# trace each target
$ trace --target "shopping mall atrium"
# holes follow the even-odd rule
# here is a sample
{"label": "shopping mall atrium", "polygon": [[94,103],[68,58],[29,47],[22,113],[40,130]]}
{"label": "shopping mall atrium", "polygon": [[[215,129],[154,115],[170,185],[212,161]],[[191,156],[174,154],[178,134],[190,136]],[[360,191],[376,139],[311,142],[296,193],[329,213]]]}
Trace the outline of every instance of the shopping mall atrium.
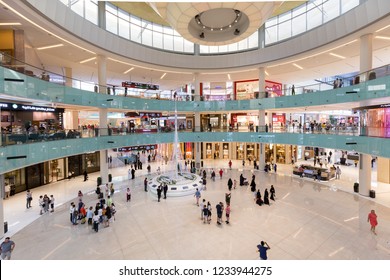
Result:
{"label": "shopping mall atrium", "polygon": [[[258,260],[257,245],[264,239],[269,245],[268,258],[274,260],[390,260],[390,33],[390,2],[386,0],[310,0],[306,1],[148,2],[82,0],[0,0],[0,180],[2,199],[0,203],[1,238],[10,237],[16,244],[12,260]],[[84,217],[72,219],[72,202],[94,211],[98,204],[116,215],[103,215],[97,233]],[[203,220],[201,208],[196,201],[198,190],[200,194],[199,204],[210,202],[211,221]],[[223,212],[221,224],[217,223],[217,206],[220,202],[230,209],[230,218]],[[379,224],[373,230],[367,216],[374,209]],[[272,185],[275,191],[269,204],[262,204],[270,190]],[[167,184],[166,196],[158,197],[160,185]],[[240,184],[240,177],[246,178],[249,184]],[[95,190],[101,188],[103,202]]]}

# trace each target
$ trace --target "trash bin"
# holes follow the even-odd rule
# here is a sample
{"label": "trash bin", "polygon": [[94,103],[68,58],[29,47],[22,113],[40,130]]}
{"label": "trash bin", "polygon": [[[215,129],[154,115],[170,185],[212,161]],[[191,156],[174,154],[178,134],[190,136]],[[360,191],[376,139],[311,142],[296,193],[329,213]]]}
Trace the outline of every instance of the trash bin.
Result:
{"label": "trash bin", "polygon": [[4,222],[4,233],[7,233],[8,231],[8,222]]}
{"label": "trash bin", "polygon": [[354,189],[354,192],[358,193],[359,191],[359,183],[354,183],[354,187],[353,185]]}
{"label": "trash bin", "polygon": [[370,198],[375,198],[376,196],[375,190],[370,190],[369,193]]}

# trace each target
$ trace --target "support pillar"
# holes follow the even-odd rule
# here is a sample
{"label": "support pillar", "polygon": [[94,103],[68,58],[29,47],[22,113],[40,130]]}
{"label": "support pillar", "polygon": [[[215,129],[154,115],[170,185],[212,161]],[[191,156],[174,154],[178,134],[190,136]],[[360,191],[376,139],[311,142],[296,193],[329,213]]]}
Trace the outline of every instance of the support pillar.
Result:
{"label": "support pillar", "polygon": [[0,205],[0,234],[1,238],[5,235],[4,228],[4,208],[3,200],[5,188],[5,185],[4,174],[1,174],[0,177],[1,194]]}
{"label": "support pillar", "polygon": [[258,98],[264,98],[266,97],[265,88],[265,68],[263,67],[261,67],[258,69],[259,73],[258,72],[259,80],[259,94]]}
{"label": "support pillar", "polygon": [[[106,150],[100,150],[100,176],[102,179],[102,183],[104,184],[108,182],[108,164],[107,160],[108,156],[108,151]],[[107,109],[103,108],[105,109],[99,109],[99,128],[100,136],[103,136],[108,135],[107,118]]]}
{"label": "support pillar", "polygon": [[107,62],[106,61],[106,57],[102,55],[98,55],[97,57],[98,67],[98,83],[99,87],[98,92],[104,94],[108,93],[107,92],[107,88],[106,73]]}
{"label": "support pillar", "polygon": [[359,194],[365,196],[369,196],[369,192],[371,189],[371,156],[366,154],[360,154],[359,157]]}
{"label": "support pillar", "polygon": [[[260,141],[258,155],[258,161],[260,168],[263,168],[265,164],[265,158],[266,160],[265,153],[265,143],[261,143]],[[259,117],[258,126],[259,126],[258,131],[261,132],[265,132],[265,126],[266,122],[265,117],[265,110],[259,110],[258,115],[259,113]],[[261,137],[260,140],[261,141]]]}
{"label": "support pillar", "polygon": [[195,88],[194,97],[194,101],[200,101],[200,88],[199,73],[194,73],[194,90]]}
{"label": "support pillar", "polygon": [[66,67],[64,67],[65,73],[65,86],[70,87],[72,87],[72,68]]}

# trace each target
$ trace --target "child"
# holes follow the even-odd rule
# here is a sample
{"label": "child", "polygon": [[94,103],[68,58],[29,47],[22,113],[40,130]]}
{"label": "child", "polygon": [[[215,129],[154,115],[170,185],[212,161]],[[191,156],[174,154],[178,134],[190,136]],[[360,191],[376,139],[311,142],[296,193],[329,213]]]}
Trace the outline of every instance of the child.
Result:
{"label": "child", "polygon": [[231,209],[230,208],[230,204],[227,204],[225,211],[226,215],[226,224],[229,224],[230,214]]}

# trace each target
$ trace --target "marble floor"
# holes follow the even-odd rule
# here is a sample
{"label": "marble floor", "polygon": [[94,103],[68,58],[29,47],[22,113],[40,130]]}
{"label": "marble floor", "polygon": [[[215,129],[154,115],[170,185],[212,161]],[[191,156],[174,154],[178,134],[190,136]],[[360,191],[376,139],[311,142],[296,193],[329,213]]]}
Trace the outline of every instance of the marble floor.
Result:
{"label": "marble floor", "polygon": [[[318,182],[292,175],[292,165],[279,164],[277,174],[253,170],[252,166],[241,167],[241,161],[233,161],[233,170],[227,170],[227,160],[205,160],[204,165],[207,170],[224,168],[223,179],[218,176],[214,183],[208,178],[207,190],[202,192],[202,199],[212,202],[213,212],[211,224],[203,224],[194,196],[180,197],[170,197],[158,203],[156,196],[143,190],[143,179],[147,176],[146,169],[136,171],[136,180],[128,180],[128,167],[123,166],[114,158],[111,170],[116,191],[113,199],[117,208],[116,218],[106,229],[101,226],[97,234],[86,224],[72,225],[69,220],[69,205],[71,201],[77,202],[77,192],[82,189],[86,206],[94,206],[97,201],[95,192],[97,173],[89,175],[89,181],[83,182],[82,176],[33,189],[33,208],[25,208],[25,193],[21,193],[3,201],[4,219],[9,225],[9,232],[4,236],[11,236],[16,245],[11,259],[18,260],[123,260],[129,259],[150,260],[217,260],[230,259],[257,260],[258,256],[256,245],[263,239],[272,247],[267,256],[274,260],[379,260],[390,260],[390,185],[377,183],[375,167],[372,173],[373,184],[377,197],[373,199],[353,193],[353,183],[357,180],[358,169],[352,166],[343,167],[342,179],[328,182]],[[269,205],[257,206],[249,187],[238,187],[232,191],[230,224],[217,225],[215,205],[220,201],[224,202],[228,178],[237,179],[242,172],[247,179],[255,174],[257,186],[263,192],[273,184],[276,190],[276,201]],[[39,216],[38,197],[44,194],[53,195],[56,199],[55,212]],[[366,217],[371,209],[375,209],[378,217],[377,235],[372,234]],[[152,162],[152,172],[159,166],[163,171],[173,168],[172,163]],[[125,190],[128,186],[132,191],[132,200],[128,204],[125,199]]]}

